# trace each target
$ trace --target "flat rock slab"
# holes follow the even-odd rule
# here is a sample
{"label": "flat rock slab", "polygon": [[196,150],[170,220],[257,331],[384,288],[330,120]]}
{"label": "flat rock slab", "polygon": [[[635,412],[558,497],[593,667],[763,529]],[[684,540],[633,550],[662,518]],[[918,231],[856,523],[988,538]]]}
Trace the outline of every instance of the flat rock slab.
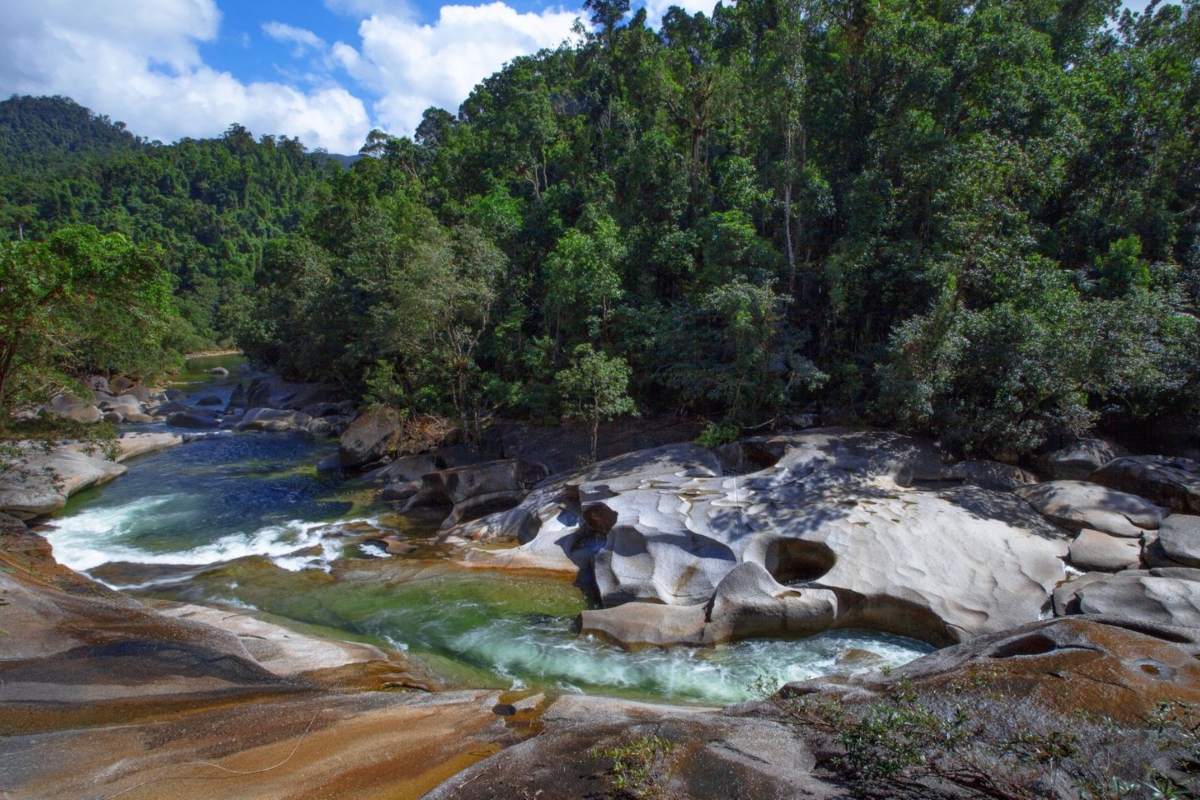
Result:
{"label": "flat rock slab", "polygon": [[1140,540],[1115,536],[1103,532],[1084,528],[1070,546],[1069,555],[1071,562],[1080,569],[1114,572],[1138,565],[1141,559],[1142,545]]}
{"label": "flat rock slab", "polygon": [[1158,540],[1167,557],[1173,561],[1187,567],[1200,567],[1200,516],[1177,514],[1173,514],[1164,519],[1160,527]]}
{"label": "flat rock slab", "polygon": [[0,510],[20,519],[26,520],[51,513],[63,507],[70,495],[87,488],[107,482],[127,472],[124,466],[104,459],[100,453],[88,455],[66,446],[47,452],[29,446],[23,447],[22,462],[0,476]]}
{"label": "flat rock slab", "polygon": [[389,655],[375,646],[303,635],[282,626],[270,623],[244,613],[192,605],[184,605],[159,609],[163,616],[206,624],[235,635],[253,658],[266,669],[276,675],[289,676],[316,670],[331,669],[374,660],[387,660]]}
{"label": "flat rock slab", "polygon": [[391,692],[310,692],[242,697],[225,695],[178,713],[163,712],[131,718],[117,703],[94,706],[101,719],[118,721],[98,726],[83,716],[74,728],[19,733],[4,740],[5,766],[0,772],[0,796],[44,800],[120,797],[124,800],[190,800],[219,797],[235,800],[418,798],[464,769],[520,739],[518,731],[507,730],[491,711],[500,694],[486,691],[425,693]]}
{"label": "flat rock slab", "polygon": [[1054,481],[1017,488],[1014,492],[1050,520],[1071,530],[1077,531],[1088,528],[1119,536],[1139,538],[1145,530],[1156,530],[1166,510],[1141,497],[1093,483],[1078,481]]}
{"label": "flat rock slab", "polygon": [[118,463],[140,456],[158,452],[178,446],[183,443],[183,439],[180,435],[165,433],[127,434],[118,440],[119,452],[116,458]]}
{"label": "flat rock slab", "polygon": [[1150,456],[1130,456],[1117,459],[1107,464],[1092,475],[1091,480],[1117,490],[1136,494],[1179,513],[1200,514],[1200,462],[1180,457]]}
{"label": "flat rock slab", "polygon": [[1157,568],[1149,571],[1129,570],[1085,585],[1076,592],[1081,613],[1131,617],[1138,620],[1188,628],[1200,628],[1200,570],[1181,568]]}
{"label": "flat rock slab", "polygon": [[803,797],[815,800],[849,797],[848,792],[813,775],[816,759],[794,729],[776,720],[728,716],[716,710],[657,705],[605,698],[567,695],[557,699],[542,718],[547,730],[535,738],[505,750],[456,776],[426,796],[425,800],[484,800],[527,797],[542,800],[575,800],[588,797],[622,796],[611,782],[612,759],[601,755],[603,750],[634,746],[654,735],[669,743],[671,748],[655,762],[662,797],[695,800],[736,797],[781,800]]}

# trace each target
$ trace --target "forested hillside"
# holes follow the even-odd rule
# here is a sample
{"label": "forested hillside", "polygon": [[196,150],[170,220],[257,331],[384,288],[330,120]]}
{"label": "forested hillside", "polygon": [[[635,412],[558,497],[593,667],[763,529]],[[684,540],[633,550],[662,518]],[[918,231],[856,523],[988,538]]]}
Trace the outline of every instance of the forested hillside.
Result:
{"label": "forested hillside", "polygon": [[646,414],[680,410],[743,425],[805,410],[938,435],[965,450],[995,454],[1025,452],[1056,433],[1084,430],[1101,418],[1131,419],[1194,406],[1200,365],[1195,312],[1200,289],[1200,6],[1193,0],[1120,17],[1109,0],[927,1],[747,0],[704,17],[672,9],[657,32],[620,0],[587,0],[593,26],[576,45],[517,59],[477,87],[456,113],[430,108],[412,140],[374,133],[348,171],[310,158],[294,140],[256,140],[236,126],[222,140],[135,146],[67,173],[4,177],[9,203],[37,208],[26,234],[76,220],[164,243],[188,321],[205,338],[232,334],[248,352],[293,376],[338,381],[410,411],[558,418],[572,403],[569,378],[587,367],[614,384],[630,369],[629,393]]}
{"label": "forested hillside", "polygon": [[220,140],[184,140],[168,146],[133,136],[121,123],[97,116],[66,98],[13,98],[0,104],[0,215],[9,236],[43,238],[64,225],[90,224],[106,232],[120,232],[139,242],[158,242],[164,249],[165,265],[176,278],[178,315],[167,344],[183,351],[229,339],[232,328],[225,309],[234,306],[259,263],[266,240],[297,230],[305,213],[311,213],[318,184],[341,167],[306,151],[298,140],[265,136],[256,141],[249,131],[234,124]]}

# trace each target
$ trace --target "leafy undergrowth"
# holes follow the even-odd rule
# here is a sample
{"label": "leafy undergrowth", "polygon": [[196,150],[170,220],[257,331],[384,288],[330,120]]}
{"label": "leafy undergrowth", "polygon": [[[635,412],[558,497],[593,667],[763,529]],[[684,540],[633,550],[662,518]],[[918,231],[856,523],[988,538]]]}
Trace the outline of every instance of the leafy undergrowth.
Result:
{"label": "leafy undergrowth", "polygon": [[673,769],[672,760],[675,744],[657,735],[651,735],[628,740],[614,747],[605,749],[595,748],[589,753],[594,760],[607,759],[611,761],[611,766],[605,774],[610,789],[608,796],[613,798],[639,800],[668,800],[667,788]]}

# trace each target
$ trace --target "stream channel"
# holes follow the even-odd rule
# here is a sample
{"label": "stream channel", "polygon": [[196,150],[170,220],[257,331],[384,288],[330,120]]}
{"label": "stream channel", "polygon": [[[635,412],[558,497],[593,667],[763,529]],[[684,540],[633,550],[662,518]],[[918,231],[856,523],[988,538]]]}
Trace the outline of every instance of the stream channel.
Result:
{"label": "stream channel", "polygon": [[[257,610],[264,618],[332,637],[372,643],[403,652],[447,680],[469,686],[581,692],[690,703],[721,704],[752,698],[765,680],[772,685],[852,668],[902,664],[933,649],[917,641],[867,632],[837,632],[799,641],[747,641],[710,648],[652,648],[631,652],[572,632],[573,618],[587,606],[581,591],[565,581],[457,568],[451,553],[432,542],[441,519],[428,514],[400,515],[373,500],[376,491],[336,473],[318,472],[315,464],[336,452],[337,440],[315,441],[295,434],[223,433],[127,463],[128,473],[110,484],[76,495],[45,532],[59,562],[134,596]],[[239,356],[195,359],[180,378],[191,402],[204,394],[227,400],[237,382],[248,378]],[[406,556],[390,556],[372,541],[387,533],[407,537],[417,548]],[[215,365],[229,368],[229,378],[212,378],[203,371]],[[163,430],[159,424],[129,430]]]}

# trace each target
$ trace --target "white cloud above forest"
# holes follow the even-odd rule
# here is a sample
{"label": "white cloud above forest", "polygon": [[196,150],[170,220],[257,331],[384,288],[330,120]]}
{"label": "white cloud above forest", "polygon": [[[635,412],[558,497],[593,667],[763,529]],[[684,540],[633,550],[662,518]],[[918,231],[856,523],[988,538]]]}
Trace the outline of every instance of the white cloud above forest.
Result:
{"label": "white cloud above forest", "polygon": [[184,137],[215,136],[237,121],[255,132],[298,136],[307,146],[354,152],[372,126],[364,102],[339,85],[325,85],[309,89],[278,82],[244,81],[228,72],[211,68],[200,55],[200,45],[216,41],[222,16],[214,0],[108,0],[104,2],[69,0],[41,0],[9,4],[0,33],[0,91],[4,94],[67,95],[95,111],[123,121],[138,134],[169,141]]}
{"label": "white cloud above forest", "polygon": [[501,1],[479,6],[443,5],[433,24],[423,24],[395,15],[374,15],[362,21],[358,32],[362,42],[357,48],[340,41],[332,47],[332,57],[348,74],[379,97],[373,108],[379,124],[395,134],[410,134],[420,121],[423,110],[434,105],[454,112],[476,84],[516,57],[560,44],[571,36],[571,28],[579,12],[560,9],[547,10],[540,13],[520,13]]}

